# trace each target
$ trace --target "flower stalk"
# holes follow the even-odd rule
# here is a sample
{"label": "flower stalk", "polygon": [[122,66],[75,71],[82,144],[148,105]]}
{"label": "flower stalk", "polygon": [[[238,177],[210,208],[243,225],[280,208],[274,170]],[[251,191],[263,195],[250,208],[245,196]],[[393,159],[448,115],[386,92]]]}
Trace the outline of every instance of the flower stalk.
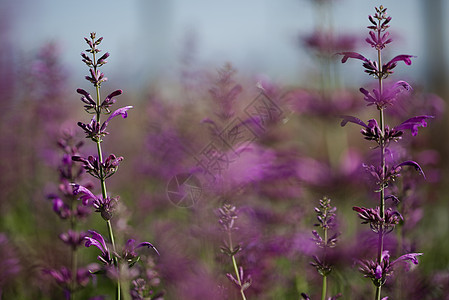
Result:
{"label": "flower stalk", "polygon": [[[112,154],[104,161],[101,144],[102,142],[102,137],[108,134],[105,130],[110,120],[117,115],[121,115],[126,118],[128,109],[133,108],[129,106],[121,108],[112,113],[108,119],[102,123],[101,114],[111,114],[109,108],[115,101],[114,97],[119,95],[123,92],[120,89],[112,93],[101,103],[100,92],[101,83],[108,80],[98,68],[106,63],[109,53],[106,53],[97,59],[97,55],[101,50],[97,48],[103,38],[101,37],[97,39],[95,33],[91,33],[90,38],[84,38],[89,47],[86,51],[92,54],[92,59],[85,53],[81,54],[83,61],[89,68],[90,75],[85,78],[94,85],[95,89],[96,99],[94,100],[90,94],[81,88],[76,91],[83,96],[81,100],[84,104],[86,112],[96,115],[88,125],[78,121],[78,125],[86,132],[86,137],[92,140],[96,143],[97,153],[97,158],[90,156],[86,159],[79,156],[73,156],[71,160],[82,162],[86,171],[93,176],[99,179],[102,198],[97,198],[86,188],[75,184],[75,192],[85,194],[81,198],[84,205],[93,205],[106,222],[109,239],[111,243],[113,253],[117,253],[117,250],[111,221],[112,215],[117,199],[108,197],[106,186],[106,179],[111,176],[116,172],[119,163],[123,158],[118,158]],[[120,273],[118,259],[116,255],[112,255],[111,262],[113,262],[117,275],[116,299],[120,299],[121,293]]]}
{"label": "flower stalk", "polygon": [[[313,240],[317,246],[321,249],[321,257],[313,256],[314,260],[310,264],[316,268],[318,272],[322,277],[322,288],[321,299],[323,300],[327,299],[327,282],[328,276],[334,267],[328,262],[327,255],[327,251],[336,246],[338,239],[339,233],[335,232],[336,222],[335,218],[336,207],[331,206],[331,199],[324,197],[319,201],[319,205],[314,209],[317,215],[317,221],[319,222],[313,225],[322,229],[322,237],[315,229],[312,232],[314,236]],[[329,237],[329,230],[331,230],[335,233]]]}
{"label": "flower stalk", "polygon": [[[378,107],[379,111],[379,122],[381,131],[380,156],[382,174],[382,178],[380,186],[380,199],[379,203],[380,211],[380,216],[383,221],[385,218],[385,186],[384,184],[386,171],[385,154],[385,128],[384,107]],[[378,264],[380,265],[382,261],[382,257],[384,240],[383,226],[381,224],[381,229],[378,234],[379,235],[378,246]],[[382,68],[381,49],[378,49],[378,64],[379,68],[378,85],[379,91],[382,95]],[[381,289],[382,285],[376,286],[376,300],[381,300]],[[378,32],[378,37],[380,40],[380,29]],[[381,25],[379,23],[378,27]]]}
{"label": "flower stalk", "polygon": [[386,199],[392,199],[395,204],[400,200],[394,195],[387,195],[386,191],[401,174],[403,166],[411,166],[424,176],[422,169],[416,162],[410,160],[397,164],[393,164],[385,158],[387,151],[392,152],[388,148],[391,141],[399,141],[406,129],[410,129],[413,136],[417,135],[418,127],[427,125],[426,120],[433,117],[424,115],[411,118],[391,129],[386,125],[384,111],[388,106],[393,105],[399,93],[403,90],[411,90],[411,86],[404,81],[399,81],[389,86],[384,86],[383,80],[392,74],[398,62],[402,61],[407,65],[411,64],[412,55],[399,55],[384,64],[382,60],[381,50],[392,41],[387,30],[392,17],[387,16],[386,8],[382,6],[375,8],[376,12],[374,16],[369,16],[369,21],[371,22],[369,36],[366,40],[371,46],[377,50],[377,61],[372,61],[357,52],[343,52],[342,62],[345,63],[350,58],[362,60],[366,73],[375,77],[378,81],[378,86],[371,92],[363,88],[360,89],[369,105],[375,105],[379,112],[379,122],[375,119],[369,120],[367,124],[357,118],[349,116],[344,117],[341,125],[351,122],[362,126],[362,133],[365,139],[376,142],[380,153],[380,161],[378,166],[364,165],[365,169],[376,179],[379,195],[379,205],[375,208],[353,207],[362,220],[362,224],[369,224],[372,231],[378,235],[377,252],[377,261],[360,261],[360,271],[367,277],[371,279],[375,287],[375,300],[381,300],[382,287],[392,272],[392,265],[397,261],[411,260],[414,264],[418,263],[417,257],[422,253],[412,253],[406,254],[390,264],[388,251],[384,249],[384,237],[403,219],[402,215],[391,207],[386,208]]}
{"label": "flower stalk", "polygon": [[235,257],[242,249],[240,245],[234,246],[232,238],[232,231],[238,230],[235,225],[235,221],[237,218],[237,211],[236,207],[229,204],[225,204],[220,208],[218,209],[219,223],[222,227],[223,231],[227,234],[227,240],[221,248],[222,253],[227,254],[231,259],[235,275],[229,274],[231,273],[226,274],[228,278],[239,290],[242,300],[246,300],[245,290],[250,287],[251,283],[251,276],[247,276],[245,277],[244,272],[242,267],[238,265]]}
{"label": "flower stalk", "polygon": [[[121,294],[120,272],[118,264],[117,258],[118,257],[114,256],[114,266],[116,267],[118,275],[117,278],[116,299],[120,300]],[[100,176],[100,183],[102,195],[103,199],[107,199],[107,194],[105,178],[103,172],[104,172],[103,168],[99,168]],[[110,220],[106,220],[109,237],[112,245],[113,251],[116,252],[115,240],[111,222]],[[101,145],[102,140],[97,138],[96,143],[98,155],[98,160],[101,166],[103,163],[103,155]],[[97,47],[92,48],[93,64],[93,68],[94,74],[98,74],[98,68],[99,66],[96,59]],[[97,108],[100,108],[100,89],[101,81],[94,82],[96,93],[96,100]],[[97,124],[101,124],[101,109],[96,109],[96,120]],[[91,36],[91,41],[93,45],[98,45],[95,40],[95,32]]]}

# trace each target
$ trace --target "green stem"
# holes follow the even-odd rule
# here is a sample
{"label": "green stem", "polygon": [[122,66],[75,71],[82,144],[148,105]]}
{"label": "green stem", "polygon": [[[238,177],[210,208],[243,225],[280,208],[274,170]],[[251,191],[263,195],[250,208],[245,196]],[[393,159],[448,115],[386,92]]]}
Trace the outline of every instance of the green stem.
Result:
{"label": "green stem", "polygon": [[381,286],[378,286],[376,289],[376,294],[375,299],[377,300],[381,300]]}
{"label": "green stem", "polygon": [[[75,300],[75,294],[77,279],[77,250],[76,246],[72,246],[71,249],[71,265],[72,277],[70,285],[70,298],[71,300]],[[70,229],[71,229],[73,233],[76,229],[77,224],[76,222],[77,220],[75,215],[75,211],[77,208],[77,200],[75,197],[71,197],[71,210],[70,225]],[[74,182],[74,178],[72,177],[70,182]]]}
{"label": "green stem", "polygon": [[[386,173],[385,152],[385,129],[384,108],[379,106],[379,123],[381,131],[380,145],[381,163],[381,175],[380,192],[379,207],[381,220],[385,220],[385,177]],[[382,256],[384,240],[383,228],[383,224],[380,224],[378,241],[378,254],[377,261],[380,266],[382,262]],[[383,78],[382,69],[382,65],[381,52],[382,51],[378,50],[378,60],[379,72],[378,76],[379,92],[382,96],[382,76]],[[381,291],[382,285],[380,284],[376,288],[376,300],[381,300]]]}
{"label": "green stem", "polygon": [[324,275],[323,278],[322,287],[322,291],[321,300],[325,300],[326,299],[327,289],[327,276]]}
{"label": "green stem", "polygon": [[[325,275],[323,275],[322,288],[322,293],[321,300],[325,300],[326,299],[327,289],[327,276]],[[326,252],[327,248],[328,234],[327,225],[323,227],[324,235],[324,240],[325,244],[324,246],[323,263],[326,259]]]}
{"label": "green stem", "polygon": [[[104,179],[102,166],[103,162],[103,158],[101,144],[102,141],[99,138],[96,142],[97,147],[100,176],[100,182],[103,200],[107,198],[107,193],[105,179]],[[114,264],[116,268],[118,273],[117,280],[116,299],[120,300],[121,294],[120,272],[117,257],[113,255]],[[101,120],[100,99],[100,88],[98,84],[95,85],[96,91],[96,102],[97,106],[96,113],[96,120],[99,125]],[[114,236],[110,220],[107,220],[107,227],[109,235],[109,238],[111,242],[114,254],[116,252],[116,248]],[[93,53],[93,63],[94,71],[96,74],[97,68],[95,50]]]}
{"label": "green stem", "polygon": [[[242,297],[242,300],[246,300],[246,295],[245,297],[244,291],[242,287],[242,282],[239,273],[237,263],[235,257],[235,255],[231,255],[231,257],[234,269],[238,283],[240,287],[240,293]],[[231,232],[229,230],[228,234],[229,242],[229,247],[232,253],[234,251],[233,247],[232,242]]]}

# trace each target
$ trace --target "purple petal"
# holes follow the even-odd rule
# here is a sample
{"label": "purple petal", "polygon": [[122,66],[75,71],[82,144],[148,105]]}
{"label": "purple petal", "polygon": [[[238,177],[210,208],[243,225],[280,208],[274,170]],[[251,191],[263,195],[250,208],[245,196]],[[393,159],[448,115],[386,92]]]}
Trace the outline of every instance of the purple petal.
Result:
{"label": "purple petal", "polygon": [[116,116],[121,115],[122,115],[123,118],[126,118],[127,116],[127,111],[132,108],[134,107],[132,106],[126,106],[121,108],[120,108],[114,111],[104,123],[103,126],[106,127],[110,120]]}
{"label": "purple petal", "polygon": [[80,194],[84,194],[78,199],[82,200],[83,205],[87,205],[89,204],[89,200],[96,200],[97,198],[90,190],[83,186],[76,184],[74,184],[74,191],[73,191],[75,195]]}
{"label": "purple petal", "polygon": [[375,278],[378,279],[382,278],[382,272],[383,274],[382,270],[383,271],[381,266],[379,265],[377,265],[375,272]]}
{"label": "purple petal", "polygon": [[365,213],[366,211],[366,209],[358,207],[353,207],[352,209],[357,212],[360,213]]}
{"label": "purple petal", "polygon": [[392,262],[391,265],[393,265],[396,263],[401,262],[410,261],[415,264],[418,264],[418,259],[417,257],[422,255],[424,253],[410,253],[401,256]]}
{"label": "purple petal", "polygon": [[136,247],[136,249],[141,247],[145,247],[152,248],[160,257],[160,254],[156,248],[151,243],[147,242],[143,242],[139,244]]}
{"label": "purple petal", "polygon": [[394,128],[394,129],[399,131],[408,129],[411,130],[412,136],[416,136],[418,132],[418,127],[426,127],[427,125],[426,119],[434,118],[432,117],[434,116],[423,115],[422,116],[418,116],[410,118]]}
{"label": "purple petal", "polygon": [[[360,88],[360,92],[361,92],[365,95],[364,100],[370,103],[370,104],[367,105],[372,105],[372,104],[380,102],[378,100],[370,94],[369,91],[363,88]],[[378,90],[374,89],[373,92],[377,95],[376,91]]]}
{"label": "purple petal", "polygon": [[382,253],[381,257],[381,261],[388,260],[389,262],[390,254],[389,256],[389,252],[388,250],[384,250]]}
{"label": "purple petal", "polygon": [[422,169],[419,165],[419,164],[414,161],[408,160],[410,161],[405,161],[401,163],[394,167],[394,169],[399,168],[403,166],[410,166],[414,167],[416,171],[420,174],[422,174],[425,179],[425,175]]}
{"label": "purple petal", "polygon": [[106,97],[104,102],[106,102],[106,103],[110,101],[111,98],[112,100],[112,98],[120,95],[124,92],[121,90],[117,90],[111,93]]}
{"label": "purple petal", "polygon": [[106,253],[107,249],[106,244],[102,235],[92,230],[88,230],[88,232],[93,236],[91,237],[85,237],[86,241],[85,243],[85,247],[89,247],[93,245],[97,247],[102,253],[104,256]]}
{"label": "purple petal", "polygon": [[405,61],[403,62],[407,65],[411,65],[411,63],[412,63],[410,58],[415,57],[417,56],[409,55],[399,55],[395,57],[386,64],[387,66],[391,66],[393,64],[398,62],[399,61]]}
{"label": "purple petal", "polygon": [[343,55],[341,62],[344,63],[350,58],[358,59],[363,61],[368,62],[368,59],[366,58],[362,55],[356,52],[342,52],[337,54]]}
{"label": "purple petal", "polygon": [[408,91],[409,91],[413,90],[410,84],[409,84],[405,81],[397,81],[397,82],[393,84],[392,89],[398,88],[401,87]]}
{"label": "purple petal", "polygon": [[102,103],[101,106],[102,107],[106,109],[107,113],[110,113],[109,108],[110,106],[116,102],[114,98],[115,97],[120,95],[124,92],[121,90],[116,90],[108,95]]}
{"label": "purple petal", "polygon": [[63,206],[64,208],[64,202],[58,197],[56,197],[52,199],[53,205],[53,209],[55,212],[59,212],[60,211]]}
{"label": "purple petal", "polygon": [[127,249],[134,250],[136,248],[135,245],[135,240],[133,239],[128,239],[128,240],[125,245],[126,250]]}
{"label": "purple petal", "polygon": [[81,94],[87,98],[88,99],[93,101],[93,100],[90,94],[86,91],[83,89],[79,88],[75,91],[77,91],[77,93]]}
{"label": "purple petal", "polygon": [[346,125],[349,122],[351,122],[362,126],[366,128],[368,128],[368,127],[364,122],[357,118],[352,116],[343,116],[343,120],[341,121],[341,125],[342,127]]}

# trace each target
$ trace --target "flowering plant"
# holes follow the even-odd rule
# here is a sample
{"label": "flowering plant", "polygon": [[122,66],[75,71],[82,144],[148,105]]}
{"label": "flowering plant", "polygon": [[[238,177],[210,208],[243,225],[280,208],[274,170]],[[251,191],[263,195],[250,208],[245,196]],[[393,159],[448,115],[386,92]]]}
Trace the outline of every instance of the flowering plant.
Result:
{"label": "flowering plant", "polygon": [[398,163],[394,162],[394,153],[389,147],[391,141],[399,141],[406,130],[410,130],[413,136],[417,135],[419,127],[427,127],[427,120],[433,116],[423,115],[413,117],[390,129],[385,123],[384,111],[394,104],[400,93],[413,90],[409,84],[403,80],[392,83],[384,83],[385,79],[389,77],[399,62],[403,62],[407,65],[411,65],[413,56],[403,54],[396,56],[387,62],[383,63],[382,51],[392,40],[388,31],[391,16],[387,16],[386,8],[381,7],[375,8],[376,12],[373,16],[369,16],[369,21],[371,22],[369,36],[366,40],[377,52],[377,60],[371,60],[356,52],[341,52],[343,64],[350,58],[361,60],[366,73],[373,76],[377,80],[378,86],[371,92],[364,88],[360,89],[368,106],[375,106],[379,113],[379,121],[371,119],[366,123],[354,116],[344,116],[340,126],[344,126],[349,122],[362,126],[361,132],[365,139],[377,143],[375,148],[379,153],[379,163],[375,165],[363,165],[369,174],[374,177],[379,195],[379,205],[374,208],[352,207],[364,224],[369,224],[372,231],[378,235],[377,250],[377,260],[364,260],[360,262],[360,270],[366,277],[371,279],[376,289],[376,299],[381,300],[381,289],[387,278],[391,274],[396,263],[402,261],[410,261],[417,265],[419,253],[407,253],[390,263],[389,251],[384,249],[384,237],[393,230],[396,225],[403,220],[403,216],[393,207],[387,207],[387,200],[392,199],[393,204],[400,200],[394,194],[388,194],[389,188],[397,177],[401,176],[402,167],[411,166],[424,176],[424,172],[417,162],[409,160]]}
{"label": "flowering plant", "polygon": [[[94,115],[89,124],[78,122],[78,126],[84,130],[86,137],[95,142],[97,150],[97,156],[90,155],[86,158],[78,155],[72,155],[72,161],[81,163],[85,171],[95,178],[99,180],[101,189],[101,196],[97,196],[87,187],[77,184],[72,184],[74,191],[84,206],[93,207],[102,217],[106,221],[110,245],[100,233],[90,229],[85,239],[85,247],[95,246],[102,252],[97,258],[104,265],[101,271],[105,271],[117,280],[116,291],[116,300],[121,298],[122,277],[123,265],[131,267],[140,259],[135,250],[145,246],[153,249],[159,254],[154,246],[148,242],[142,242],[136,246],[134,238],[128,240],[120,253],[115,241],[111,220],[120,197],[109,197],[106,187],[106,179],[115,174],[123,157],[111,154],[104,160],[101,143],[103,137],[110,133],[105,132],[110,121],[117,116],[127,117],[128,111],[133,106],[124,106],[111,112],[110,108],[116,102],[115,97],[122,94],[122,90],[116,90],[110,93],[102,102],[100,96],[100,87],[107,79],[99,68],[107,63],[106,59],[111,55],[107,52],[97,59],[97,54],[101,51],[98,47],[102,41],[102,37],[97,39],[95,33],[91,33],[90,38],[84,38],[89,47],[86,52],[90,53],[91,57],[85,53],[81,53],[82,60],[89,68],[89,74],[85,77],[95,88],[96,99],[83,89],[77,89],[78,93],[82,95],[81,100],[87,113]],[[110,115],[105,121],[101,122],[102,115]],[[130,288],[126,286],[126,292]]]}

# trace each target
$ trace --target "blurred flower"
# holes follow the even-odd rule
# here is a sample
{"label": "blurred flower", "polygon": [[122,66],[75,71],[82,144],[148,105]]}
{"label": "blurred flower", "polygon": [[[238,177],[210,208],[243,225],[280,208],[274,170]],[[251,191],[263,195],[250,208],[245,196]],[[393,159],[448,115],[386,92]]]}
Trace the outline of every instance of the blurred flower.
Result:
{"label": "blurred flower", "polygon": [[[71,299],[72,287],[72,271],[65,267],[61,267],[60,269],[44,269],[43,272],[51,276],[56,282],[59,286],[63,288],[66,299]],[[81,287],[86,287],[93,275],[91,273],[87,268],[78,268],[76,275],[76,279],[77,289]]]}
{"label": "blurred flower", "polygon": [[234,114],[233,105],[237,97],[242,91],[242,85],[236,84],[232,77],[233,77],[236,72],[230,63],[226,63],[218,72],[218,78],[215,83],[213,87],[209,89],[209,92],[213,98],[214,102],[218,107],[215,113],[221,120],[227,120],[231,118]]}
{"label": "blurred flower", "polygon": [[356,39],[353,35],[343,34],[338,36],[333,33],[320,30],[316,30],[310,34],[302,37],[301,39],[304,44],[309,48],[315,51],[319,55],[325,55],[329,56],[333,55],[337,52],[350,50],[355,49]]}
{"label": "blurred flower", "polygon": [[79,246],[84,242],[87,235],[85,232],[77,232],[72,230],[68,230],[68,232],[62,233],[58,237],[66,244],[70,246],[74,249],[75,249]]}
{"label": "blurred flower", "polygon": [[22,269],[22,267],[18,256],[17,255],[18,253],[8,237],[5,233],[0,232],[0,262],[2,266],[0,269],[0,295],[1,297],[1,292],[3,288],[13,281]]}

